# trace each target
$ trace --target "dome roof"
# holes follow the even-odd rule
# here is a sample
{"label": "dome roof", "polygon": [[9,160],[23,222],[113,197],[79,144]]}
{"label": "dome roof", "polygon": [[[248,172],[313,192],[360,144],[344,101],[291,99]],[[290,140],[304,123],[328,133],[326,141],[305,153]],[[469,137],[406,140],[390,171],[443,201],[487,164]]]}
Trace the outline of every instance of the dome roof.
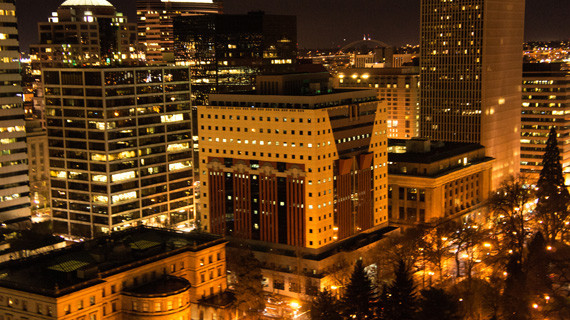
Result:
{"label": "dome roof", "polygon": [[67,0],[60,5],[62,6],[98,6],[113,7],[113,5],[109,2],[105,0]]}

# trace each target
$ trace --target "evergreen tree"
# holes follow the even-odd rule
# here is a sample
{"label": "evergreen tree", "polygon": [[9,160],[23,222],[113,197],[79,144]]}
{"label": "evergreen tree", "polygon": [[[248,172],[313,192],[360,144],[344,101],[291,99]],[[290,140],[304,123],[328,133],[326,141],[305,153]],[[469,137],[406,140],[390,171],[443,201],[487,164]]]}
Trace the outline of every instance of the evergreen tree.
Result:
{"label": "evergreen tree", "polygon": [[384,319],[385,317],[385,311],[388,303],[389,295],[388,291],[388,287],[385,283],[380,291],[379,289],[379,294],[377,298],[376,313],[377,319]]}
{"label": "evergreen tree", "polygon": [[525,269],[527,272],[527,281],[529,292],[536,296],[542,296],[546,293],[550,292],[551,288],[552,288],[548,270],[548,263],[549,258],[546,251],[546,242],[541,232],[537,232],[528,245],[528,256],[525,263],[526,265]]}
{"label": "evergreen tree", "polygon": [[329,290],[325,289],[325,290],[318,293],[316,297],[312,301],[310,314],[312,320],[342,320],[339,310],[341,309],[340,302],[333,295]]}
{"label": "evergreen tree", "polygon": [[427,320],[460,320],[458,299],[447,293],[442,289],[432,287],[421,291],[421,295],[419,305],[418,319]]}
{"label": "evergreen tree", "polygon": [[553,242],[556,238],[564,229],[566,220],[569,216],[569,212],[568,207],[570,203],[570,195],[565,185],[560,157],[559,149],[557,145],[556,131],[553,127],[549,134],[542,164],[543,165],[537,185],[537,192],[538,202],[536,208],[537,217],[539,217],[541,229],[548,242]]}
{"label": "evergreen tree", "polygon": [[371,301],[373,299],[374,293],[372,283],[365,271],[361,260],[358,260],[355,266],[349,282],[346,288],[342,301],[345,318],[358,319],[368,319],[372,318],[373,313]]}
{"label": "evergreen tree", "polygon": [[386,301],[384,303],[384,320],[412,320],[416,318],[417,301],[415,291],[416,287],[415,286],[410,268],[403,260],[400,260],[397,265],[395,271],[395,279],[388,288],[387,292],[388,296]]}
{"label": "evergreen tree", "polygon": [[529,302],[526,281],[526,276],[522,268],[521,262],[521,258],[516,255],[511,256],[507,265],[507,278],[505,281],[505,287],[503,293],[503,297],[502,301],[503,305],[503,319],[508,320],[526,320],[530,318]]}

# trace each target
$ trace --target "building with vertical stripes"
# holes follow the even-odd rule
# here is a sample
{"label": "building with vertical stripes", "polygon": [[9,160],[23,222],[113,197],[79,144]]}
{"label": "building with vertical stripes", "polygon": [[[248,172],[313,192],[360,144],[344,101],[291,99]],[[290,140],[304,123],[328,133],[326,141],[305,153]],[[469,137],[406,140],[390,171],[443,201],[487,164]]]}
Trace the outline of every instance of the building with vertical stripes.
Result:
{"label": "building with vertical stripes", "polygon": [[[217,234],[224,234],[235,240],[251,242],[257,250],[256,254],[263,263],[268,284],[267,289],[294,296],[310,294],[310,287],[322,288],[326,282],[321,276],[330,267],[331,259],[339,246],[356,237],[378,232],[388,225],[387,202],[387,161],[386,106],[379,101],[376,90],[332,90],[329,86],[329,73],[262,76],[257,79],[257,92],[249,94],[214,94],[210,96],[210,105],[197,107],[200,142],[201,222],[207,231]],[[290,262],[288,255],[267,253],[277,249],[292,252],[292,257],[315,255],[315,259],[306,258]],[[309,280],[300,280],[292,274],[310,274]]]}
{"label": "building with vertical stripes", "polygon": [[15,2],[14,0],[1,0],[0,5],[0,122],[0,222],[6,223],[11,221],[29,217],[30,213],[26,135],[19,60],[19,48]]}
{"label": "building with vertical stripes", "polygon": [[48,133],[53,227],[55,233],[77,237],[88,238],[138,225],[191,229],[194,215],[193,190],[193,165],[189,70],[185,67],[136,67],[94,68],[43,69],[43,82],[45,86],[46,112]]}
{"label": "building with vertical stripes", "polygon": [[519,173],[520,137],[520,97],[522,78],[522,50],[525,0],[520,0],[421,0],[421,38],[420,81],[421,85],[420,108],[420,136],[432,140],[479,143],[484,146],[489,156],[496,159],[493,169],[493,187],[497,186],[509,175]]}

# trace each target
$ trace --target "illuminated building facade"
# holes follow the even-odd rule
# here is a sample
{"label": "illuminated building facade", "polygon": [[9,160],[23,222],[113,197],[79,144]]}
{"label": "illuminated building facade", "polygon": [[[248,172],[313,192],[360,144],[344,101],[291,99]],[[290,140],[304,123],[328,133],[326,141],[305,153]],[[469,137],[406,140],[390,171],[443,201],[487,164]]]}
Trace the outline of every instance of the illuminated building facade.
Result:
{"label": "illuminated building facade", "polygon": [[[214,94],[210,96],[210,106],[198,106],[200,141],[201,220],[207,231],[254,243],[253,248],[268,248],[255,253],[264,265],[269,290],[281,290],[280,294],[297,295],[309,294],[305,280],[314,282],[318,290],[323,284],[322,272],[331,265],[336,248],[355,238],[378,232],[387,226],[386,106],[378,101],[376,90],[332,90],[329,85],[329,73],[262,76],[257,79],[257,94]],[[280,254],[291,251],[300,255]],[[308,276],[302,281],[298,279],[299,275]],[[316,258],[295,258],[306,255]]]}
{"label": "illuminated building facade", "polygon": [[428,140],[414,139],[410,140],[389,140],[389,186],[388,193],[390,222],[399,225],[413,225],[421,223],[434,223],[442,219],[452,219],[469,214],[473,214],[475,210],[481,210],[490,193],[491,181],[491,170],[494,159],[486,157],[484,147],[478,144],[453,142],[433,143]]}
{"label": "illuminated building facade", "polygon": [[92,237],[138,224],[190,228],[194,213],[192,172],[193,168],[189,70],[185,67],[133,67],[129,68],[91,68],[45,69],[42,76],[45,87],[46,109],[49,144],[53,223],[55,233],[83,237]]}
{"label": "illuminated building facade", "polygon": [[56,12],[45,22],[38,23],[39,44],[31,45],[30,54],[33,63],[39,63],[43,66],[55,66],[66,65],[70,66],[97,65],[135,61],[141,58],[135,46],[137,42],[136,23],[127,23],[127,18],[117,11],[111,3],[105,0],[67,0],[60,5]]}
{"label": "illuminated building facade", "polygon": [[406,67],[402,68],[359,68],[339,69],[335,81],[335,86],[342,88],[377,88],[379,99],[386,102],[388,111],[387,114],[387,128],[388,138],[403,139],[408,139],[419,136],[419,73],[417,67]]}
{"label": "illuminated building facade", "polygon": [[193,72],[192,76],[193,94],[195,98],[195,105],[205,104],[210,93],[223,93],[248,90],[253,90],[255,83],[255,77],[260,74],[270,74],[290,72],[295,70],[297,46],[296,16],[268,15],[261,12],[252,12],[245,15],[220,15],[184,16],[175,19],[174,24],[176,60],[178,64],[189,64]]}
{"label": "illuminated building facade", "polygon": [[144,50],[147,62],[155,62],[174,61],[174,48],[175,44],[173,27],[173,18],[180,16],[191,16],[222,13],[222,0],[137,0],[137,20],[139,41],[144,45]]}
{"label": "illuminated building facade", "polygon": [[421,95],[420,136],[432,140],[479,143],[485,146],[487,153],[496,160],[493,170],[493,187],[497,187],[508,176],[519,172],[520,134],[520,97],[522,78],[522,50],[525,1],[521,0],[458,0],[454,1],[436,0],[421,0],[421,52],[420,67]]}
{"label": "illuminated building facade", "polygon": [[570,177],[570,65],[563,63],[530,63],[524,65],[523,82],[523,91],[521,143],[521,173],[525,174],[532,182],[537,182],[542,166],[542,160],[550,129],[554,127],[557,133],[558,146],[560,150],[560,157],[567,185]]}
{"label": "illuminated building facade", "polygon": [[0,77],[1,81],[0,100],[0,222],[5,222],[30,217],[30,205],[28,181],[28,171],[25,124],[19,61],[19,49],[15,1],[11,0],[1,0],[0,5],[0,48]]}
{"label": "illuminated building facade", "polygon": [[[222,238],[209,234],[199,233],[184,233],[146,227],[138,227],[80,243],[58,250],[24,259],[10,261],[0,266],[1,272],[7,276],[0,279],[0,317],[7,319],[53,319],[57,320],[84,319],[141,320],[146,319],[168,320],[213,319],[230,319],[229,301],[227,294],[225,242]],[[212,304],[209,300],[216,300],[218,305]]]}
{"label": "illuminated building facade", "polygon": [[26,120],[26,137],[28,157],[30,194],[32,209],[32,213],[45,213],[50,206],[50,183],[49,156],[47,130],[42,127],[42,120]]}

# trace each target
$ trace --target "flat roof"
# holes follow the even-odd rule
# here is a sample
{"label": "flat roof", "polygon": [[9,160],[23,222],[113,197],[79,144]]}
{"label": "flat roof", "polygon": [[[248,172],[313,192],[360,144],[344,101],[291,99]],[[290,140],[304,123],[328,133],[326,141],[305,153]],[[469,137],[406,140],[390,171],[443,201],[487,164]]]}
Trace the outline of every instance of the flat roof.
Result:
{"label": "flat roof", "polygon": [[[430,151],[426,152],[413,152],[407,151],[402,153],[388,152],[388,162],[413,163],[428,164],[450,158],[473,151],[479,150],[485,148],[481,144],[473,143],[451,142],[441,142],[440,144],[436,143],[432,143],[431,146]],[[398,146],[406,146],[406,140],[398,139],[389,139],[388,143],[389,147]]]}
{"label": "flat roof", "polygon": [[44,254],[0,264],[0,286],[48,296],[61,296],[102,282],[103,278],[183,252],[190,251],[196,252],[227,242],[220,236],[196,231],[190,232],[184,232],[143,226],[139,226],[103,236]]}
{"label": "flat roof", "polygon": [[377,91],[374,89],[335,89],[331,91],[324,92],[320,94],[294,95],[273,95],[255,94],[255,92],[234,93],[222,94],[210,94],[210,105],[205,107],[214,107],[263,108],[298,109],[317,109],[366,102],[378,101]]}

